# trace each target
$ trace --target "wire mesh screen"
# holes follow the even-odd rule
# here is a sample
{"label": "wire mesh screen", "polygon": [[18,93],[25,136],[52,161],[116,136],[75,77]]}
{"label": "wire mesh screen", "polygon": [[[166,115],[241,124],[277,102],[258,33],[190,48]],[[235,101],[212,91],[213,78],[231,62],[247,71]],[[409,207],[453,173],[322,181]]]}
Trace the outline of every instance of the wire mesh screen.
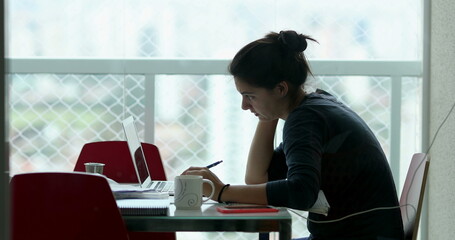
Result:
{"label": "wire mesh screen", "polygon": [[[24,172],[62,170],[72,170],[80,150],[85,143],[93,141],[108,140],[124,140],[121,124],[125,112],[124,107],[127,103],[129,107],[127,112],[139,115],[143,114],[144,104],[144,79],[141,75],[136,77],[115,75],[77,75],[69,74],[65,75],[49,74],[14,74],[9,76],[11,80],[10,93],[10,110],[11,174]],[[138,126],[144,125],[139,122]]]}
{"label": "wire mesh screen", "polygon": [[[146,108],[151,107],[154,113],[155,144],[159,147],[167,174],[169,179],[179,174],[189,166],[204,166],[221,158],[225,163],[212,169],[226,183],[243,183],[247,154],[257,120],[251,113],[240,110],[241,98],[235,87],[231,77],[222,75],[157,75],[152,89],[146,89],[145,78],[141,75],[131,75],[11,74],[10,105],[11,174],[38,171],[72,171],[74,165],[80,150],[85,142],[124,139],[121,122],[126,115],[136,116],[140,139],[150,133],[144,132],[144,113]],[[390,118],[390,97],[391,79],[386,77],[318,77],[307,87],[324,89],[355,110],[370,125],[388,155]],[[412,78],[405,80],[406,92],[403,96],[405,106],[413,104],[418,95],[420,87],[419,81]],[[233,233],[178,233],[186,236],[203,235],[205,239],[230,239]],[[305,221],[294,215],[294,236],[303,236],[307,234]],[[237,233],[236,239],[257,239],[257,234]],[[152,92],[155,97],[154,106],[146,106],[145,97]]]}
{"label": "wire mesh screen", "polygon": [[240,107],[240,96],[237,92],[231,77],[221,76],[158,76],[156,83],[156,95],[159,100],[155,102],[156,116],[155,135],[156,143],[159,147],[171,176],[179,174],[189,166],[205,166],[217,160],[224,160],[223,165],[212,169],[222,178],[229,182],[243,183],[243,174],[240,170],[245,168],[247,154],[252,135],[255,129],[256,119],[252,115],[242,111]]}
{"label": "wire mesh screen", "polygon": [[369,126],[373,131],[381,144],[387,156],[389,153],[390,124],[391,118],[390,114],[391,110],[391,78],[386,77],[347,76],[349,77],[318,77],[316,81],[314,81],[314,86],[328,91],[342,102],[347,105],[357,113]]}

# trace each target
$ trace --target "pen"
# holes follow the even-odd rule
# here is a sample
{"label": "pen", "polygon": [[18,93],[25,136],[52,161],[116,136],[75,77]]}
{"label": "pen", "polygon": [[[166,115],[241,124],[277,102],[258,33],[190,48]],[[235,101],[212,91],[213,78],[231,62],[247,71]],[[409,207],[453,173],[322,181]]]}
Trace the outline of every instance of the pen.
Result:
{"label": "pen", "polygon": [[211,168],[221,163],[222,162],[224,161],[222,160],[215,162],[206,166],[206,168]]}

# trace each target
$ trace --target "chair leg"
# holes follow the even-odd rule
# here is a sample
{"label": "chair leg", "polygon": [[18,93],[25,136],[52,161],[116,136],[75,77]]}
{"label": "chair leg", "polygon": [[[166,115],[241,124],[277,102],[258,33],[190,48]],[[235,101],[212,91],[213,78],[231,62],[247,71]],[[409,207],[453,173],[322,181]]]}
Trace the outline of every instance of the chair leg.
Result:
{"label": "chair leg", "polygon": [[259,240],[269,240],[269,233],[259,233]]}

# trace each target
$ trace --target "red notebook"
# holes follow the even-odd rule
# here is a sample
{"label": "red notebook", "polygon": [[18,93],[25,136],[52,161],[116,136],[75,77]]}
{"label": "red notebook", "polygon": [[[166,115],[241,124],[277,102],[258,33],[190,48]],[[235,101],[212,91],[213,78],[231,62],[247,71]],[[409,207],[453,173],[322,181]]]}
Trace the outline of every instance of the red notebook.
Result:
{"label": "red notebook", "polygon": [[217,207],[217,211],[223,213],[260,213],[273,212],[277,212],[280,210],[279,209],[272,206],[265,205],[247,204],[231,204],[233,205],[229,205],[221,206]]}

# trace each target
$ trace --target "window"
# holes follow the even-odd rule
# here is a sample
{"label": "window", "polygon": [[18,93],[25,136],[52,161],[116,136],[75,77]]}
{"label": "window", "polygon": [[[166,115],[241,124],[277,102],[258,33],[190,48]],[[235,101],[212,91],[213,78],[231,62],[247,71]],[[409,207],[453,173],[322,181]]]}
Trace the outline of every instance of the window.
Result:
{"label": "window", "polygon": [[[227,183],[243,183],[245,162],[256,121],[255,117],[240,109],[240,95],[236,92],[231,78],[225,71],[226,64],[242,46],[270,31],[293,29],[316,38],[320,44],[311,44],[306,52],[316,74],[309,87],[325,89],[356,110],[367,122],[378,137],[395,170],[395,177],[406,171],[408,164],[398,159],[409,159],[412,153],[420,150],[421,124],[421,79],[418,67],[422,57],[421,30],[421,3],[409,0],[364,1],[360,0],[331,1],[279,1],[275,0],[223,1],[186,1],[122,0],[36,1],[8,1],[9,10],[8,56],[11,62],[10,76],[10,108],[11,174],[34,171],[71,171],[84,142],[104,140],[124,140],[120,121],[129,114],[136,116],[141,139],[155,143],[159,148],[170,179],[189,166],[200,166],[221,159],[225,160],[224,164],[212,169]],[[256,238],[256,234],[208,233],[199,238]],[[294,219],[294,237],[307,235],[304,220]]]}

